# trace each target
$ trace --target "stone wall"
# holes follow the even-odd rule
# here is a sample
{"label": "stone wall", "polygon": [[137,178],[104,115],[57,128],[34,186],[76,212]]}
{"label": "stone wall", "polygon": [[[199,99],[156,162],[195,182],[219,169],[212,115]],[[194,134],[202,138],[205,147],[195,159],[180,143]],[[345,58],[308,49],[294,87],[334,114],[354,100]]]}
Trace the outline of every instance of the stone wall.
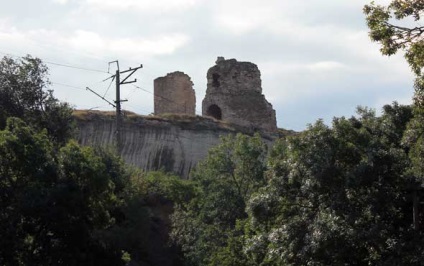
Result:
{"label": "stone wall", "polygon": [[207,77],[207,88],[206,95],[202,104],[202,115],[209,116],[251,129],[260,131],[273,132],[277,131],[275,110],[273,109],[271,104],[267,101],[262,93],[260,74],[258,67],[254,64],[249,62],[239,62],[234,59],[226,60],[220,56],[215,65],[208,70]]}
{"label": "stone wall", "polygon": [[193,89],[193,84],[190,77],[186,74],[182,72],[178,72],[169,73],[164,77],[160,77],[154,80],[154,114],[158,115],[166,113],[182,114],[195,115],[195,106],[196,104],[195,93]]}

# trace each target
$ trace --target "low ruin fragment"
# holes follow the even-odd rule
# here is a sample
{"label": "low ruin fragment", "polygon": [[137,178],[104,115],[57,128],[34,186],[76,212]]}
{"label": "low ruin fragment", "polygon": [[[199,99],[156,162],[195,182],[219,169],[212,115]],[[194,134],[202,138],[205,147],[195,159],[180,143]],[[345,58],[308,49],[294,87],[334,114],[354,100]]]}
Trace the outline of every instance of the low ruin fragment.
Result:
{"label": "low ruin fragment", "polygon": [[186,74],[182,72],[176,71],[178,72],[169,73],[164,77],[160,77],[154,80],[154,114],[157,115],[168,113],[180,114],[195,115],[195,108],[196,104],[195,93],[193,89],[193,84],[190,77]]}

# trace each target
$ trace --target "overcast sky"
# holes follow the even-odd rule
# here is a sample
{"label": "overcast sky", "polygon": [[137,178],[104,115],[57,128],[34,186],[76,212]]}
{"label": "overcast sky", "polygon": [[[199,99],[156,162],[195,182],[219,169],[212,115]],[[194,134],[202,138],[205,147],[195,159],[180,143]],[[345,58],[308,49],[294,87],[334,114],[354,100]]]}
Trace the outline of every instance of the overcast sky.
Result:
{"label": "overcast sky", "polygon": [[[119,60],[121,70],[143,64],[144,68],[133,75],[139,80],[134,84],[144,90],[128,85],[122,87],[122,97],[127,99],[122,108],[144,115],[153,112],[153,79],[171,72],[182,71],[191,76],[196,93],[197,103],[196,112],[201,115],[201,103],[205,95],[207,70],[214,65],[217,56],[256,63],[261,71],[263,92],[276,111],[278,126],[288,129],[301,130],[321,117],[328,125],[334,116],[353,116],[358,105],[366,106],[380,110],[383,105],[396,101],[405,104],[411,103],[413,91],[413,77],[401,54],[388,58],[380,55],[378,45],[369,41],[362,6],[370,1],[361,0],[147,0],[0,0],[0,55],[9,54],[19,56],[30,54],[49,62],[69,65],[107,72],[109,61]],[[110,76],[106,73],[68,68],[48,63],[54,93],[60,100],[67,101],[79,109],[89,109],[112,110],[108,104],[84,88],[88,86],[109,100],[114,101],[114,85],[107,91],[109,81],[101,81]],[[116,71],[116,64],[112,64],[109,71]],[[377,3],[387,4],[388,0],[378,0]]]}

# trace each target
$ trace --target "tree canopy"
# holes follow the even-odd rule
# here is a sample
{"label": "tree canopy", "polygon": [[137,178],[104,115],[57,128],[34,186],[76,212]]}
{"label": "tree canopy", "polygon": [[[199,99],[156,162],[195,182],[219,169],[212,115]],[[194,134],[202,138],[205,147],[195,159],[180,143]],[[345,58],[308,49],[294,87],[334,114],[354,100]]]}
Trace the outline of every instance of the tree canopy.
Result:
{"label": "tree canopy", "polygon": [[27,56],[19,59],[14,59],[10,57],[4,57],[0,62],[0,129],[4,129],[6,125],[6,121],[8,117],[18,117],[22,119],[30,125],[39,129],[46,129],[50,138],[58,143],[63,144],[71,137],[73,132],[72,113],[72,109],[67,103],[59,102],[53,95],[53,91],[48,90],[49,83],[48,76],[48,68],[40,59]]}
{"label": "tree canopy", "polygon": [[408,189],[411,179],[407,174],[409,162],[406,150],[400,146],[402,135],[399,129],[405,128],[411,117],[411,109],[404,106],[386,106],[383,116],[379,118],[370,110],[360,109],[360,118],[335,118],[331,128],[319,121],[310,127],[298,137],[278,143],[272,152],[269,161],[269,183],[250,199],[248,207],[251,235],[246,239],[245,252],[259,265],[352,265],[419,265],[422,258],[422,234],[412,229],[411,193]]}
{"label": "tree canopy", "polygon": [[246,204],[252,193],[265,184],[264,175],[266,151],[266,146],[258,135],[252,138],[240,134],[236,136],[228,136],[223,138],[221,144],[210,150],[206,159],[197,166],[192,178],[197,185],[197,193],[188,203],[179,205],[173,216],[173,231],[171,235],[174,241],[182,247],[188,265],[224,265],[224,260],[242,263],[240,256],[229,255],[235,253],[241,255],[241,246],[236,237],[244,232],[237,223],[247,217]]}
{"label": "tree canopy", "polygon": [[392,55],[398,52],[398,50],[406,50],[405,56],[414,73],[418,76],[422,78],[422,69],[424,66],[424,41],[423,37],[424,31],[424,27],[420,24],[424,9],[424,3],[420,0],[393,0],[387,6],[377,5],[373,2],[369,5],[365,5],[364,10],[366,17],[367,24],[370,30],[369,34],[371,39],[381,44],[381,52],[385,55]]}
{"label": "tree canopy", "polygon": [[188,265],[385,265],[389,264],[404,265],[419,265],[423,258],[423,234],[412,227],[412,202],[410,186],[416,183],[409,170],[411,162],[408,156],[409,148],[402,145],[402,139],[408,124],[413,117],[412,108],[394,103],[383,108],[383,115],[378,117],[372,109],[358,108],[358,117],[346,118],[334,118],[331,128],[319,121],[297,136],[279,140],[269,152],[257,136],[253,138],[241,135],[224,139],[222,144],[211,150],[206,160],[196,168],[193,179],[198,188],[197,194],[187,203],[179,206],[173,216],[173,240],[181,246]]}
{"label": "tree canopy", "polygon": [[106,164],[105,157],[100,157],[90,148],[81,148],[74,142],[70,142],[57,153],[53,150],[54,145],[49,139],[45,131],[41,132],[35,131],[17,118],[8,118],[5,130],[0,131],[0,203],[1,207],[0,224],[2,238],[0,252],[0,261],[2,265],[27,265],[32,264],[55,265],[76,265],[99,264],[118,265],[121,258],[120,250],[113,249],[102,237],[103,232],[115,223],[114,211],[122,204],[119,199],[122,189],[113,175],[117,172],[116,166]]}
{"label": "tree canopy", "polygon": [[415,177],[417,182],[416,189],[424,188],[424,74],[423,70],[424,66],[424,29],[422,17],[424,10],[424,2],[421,0],[392,0],[387,6],[377,5],[373,2],[371,4],[364,7],[364,11],[367,23],[370,30],[369,33],[371,40],[381,43],[381,51],[383,55],[392,55],[400,51],[404,51],[406,59],[412,70],[416,76],[413,106],[414,117],[410,122],[404,135],[403,142],[410,150],[409,155],[412,163],[410,167],[411,174]]}
{"label": "tree canopy", "polygon": [[48,89],[48,70],[41,60],[29,56],[21,59],[3,58],[0,62],[0,234],[3,238],[0,242],[0,265],[124,265],[129,262],[151,265],[164,265],[178,261],[178,249],[166,244],[169,228],[168,216],[173,208],[173,204],[187,201],[195,191],[190,182],[162,172],[145,173],[124,164],[120,157],[104,148],[81,147],[72,139],[73,129],[72,110],[68,104],[59,102]]}

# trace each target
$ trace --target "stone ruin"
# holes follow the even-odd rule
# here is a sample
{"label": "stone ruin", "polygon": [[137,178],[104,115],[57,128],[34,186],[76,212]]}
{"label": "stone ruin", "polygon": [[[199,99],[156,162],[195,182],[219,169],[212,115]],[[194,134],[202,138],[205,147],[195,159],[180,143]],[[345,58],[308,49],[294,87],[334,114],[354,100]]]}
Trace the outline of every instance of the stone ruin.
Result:
{"label": "stone ruin", "polygon": [[222,57],[218,57],[216,65],[210,68],[207,73],[207,88],[206,95],[202,104],[202,112],[203,116],[210,116],[216,119],[225,121],[255,130],[273,132],[277,131],[275,110],[273,109],[271,104],[267,101],[262,93],[260,74],[258,67],[254,64],[249,62],[239,62],[235,59],[226,60]]}
{"label": "stone ruin", "polygon": [[[207,73],[207,86],[206,95],[202,104],[202,115],[229,122],[256,131],[277,132],[275,111],[272,106],[265,98],[262,92],[260,73],[259,69],[255,64],[248,62],[239,62],[235,59],[226,60],[222,57],[218,57],[216,65],[210,68]],[[154,114],[173,113],[195,115],[195,93],[192,87],[193,84],[189,76],[181,72],[174,72],[162,77],[158,78],[154,80]]]}
{"label": "stone ruin", "polygon": [[195,93],[193,89],[193,84],[190,77],[186,74],[182,72],[176,71],[178,72],[169,73],[164,77],[160,77],[154,80],[154,114],[157,115],[167,113],[185,114],[190,115],[195,115],[195,108],[196,104]]}

